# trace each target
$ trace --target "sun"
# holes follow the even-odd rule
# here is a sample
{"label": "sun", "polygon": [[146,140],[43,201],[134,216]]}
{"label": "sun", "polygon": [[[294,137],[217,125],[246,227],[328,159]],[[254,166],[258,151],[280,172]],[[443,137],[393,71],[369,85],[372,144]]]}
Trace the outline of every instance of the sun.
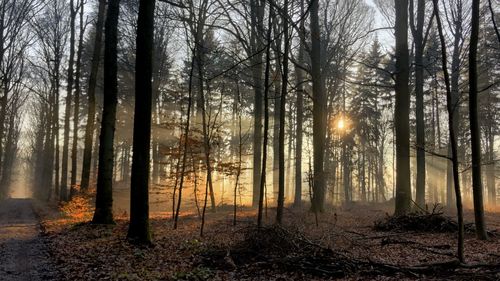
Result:
{"label": "sun", "polygon": [[344,119],[342,118],[338,120],[337,127],[340,131],[341,130],[345,129],[346,125]]}

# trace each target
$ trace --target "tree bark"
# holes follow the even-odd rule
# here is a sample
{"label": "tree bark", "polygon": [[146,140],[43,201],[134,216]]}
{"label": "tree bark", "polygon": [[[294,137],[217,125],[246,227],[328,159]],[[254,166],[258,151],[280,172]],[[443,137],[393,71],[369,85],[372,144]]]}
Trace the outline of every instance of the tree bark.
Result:
{"label": "tree bark", "polygon": [[102,39],[106,5],[106,0],[99,0],[98,13],[95,29],[95,35],[94,48],[92,57],[87,96],[88,94],[88,103],[87,122],[85,132],[85,139],[82,165],[81,188],[84,191],[88,189],[90,180],[91,164],[95,126],[96,102],[95,92],[97,83],[97,77],[99,69],[99,64],[102,46]]}
{"label": "tree bark", "polygon": [[[304,88],[304,72],[301,68],[296,66],[295,68],[296,76],[296,105],[297,109],[296,122],[296,138],[295,161],[295,186],[294,207],[300,207],[302,203],[302,155],[303,133],[303,122],[304,106],[303,102]],[[304,65],[305,55],[305,49],[304,45],[305,37],[305,24],[303,19],[300,23],[300,32],[299,36],[301,37],[298,53],[298,60],[299,64]],[[305,11],[304,0],[301,0],[300,4],[301,6],[301,15],[304,16]]]}
{"label": "tree bark", "polygon": [[[412,22],[412,29],[415,47],[415,85],[416,107],[416,138],[417,164],[416,171],[417,175],[416,182],[416,204],[423,209],[425,206],[426,180],[425,143],[424,101],[424,64],[423,59],[425,44],[423,36],[424,36],[425,6],[426,5],[425,0],[418,0],[416,25]],[[414,0],[411,0],[411,12],[413,15],[413,4]]]}
{"label": "tree bark", "polygon": [[288,81],[288,73],[289,69],[288,64],[288,59],[290,46],[289,27],[288,18],[289,2],[288,0],[284,0],[284,7],[282,13],[284,44],[282,81],[280,104],[279,140],[279,187],[278,191],[277,214],[277,223],[282,225],[285,194],[285,135],[286,99],[288,88],[287,89]]}
{"label": "tree bark", "polygon": [[118,85],[117,76],[117,30],[119,11],[119,0],[109,0],[108,5],[105,27],[105,43],[104,66],[104,98],[100,137],[99,142],[99,158],[96,197],[96,206],[92,222],[98,224],[110,224],[114,223],[113,216],[113,198],[112,194],[114,155],[114,137],[115,129]]}
{"label": "tree bark", "polygon": [[469,52],[469,115],[471,138],[472,166],[472,173],[473,195],[474,209],[476,232],[478,239],[483,240],[487,239],[486,227],[484,217],[483,192],[481,168],[481,153],[480,130],[478,120],[478,103],[477,105],[478,87],[477,54],[479,33],[480,0],[473,0],[472,5],[471,32]]}
{"label": "tree bark", "polygon": [[74,105],[73,126],[72,155],[71,156],[72,159],[71,172],[70,192],[69,197],[70,199],[75,195],[76,191],[77,174],[78,152],[78,130],[80,107],[80,103],[81,87],[80,83],[81,77],[81,60],[83,48],[84,30],[85,32],[84,21],[84,2],[80,0],[80,31],[78,44],[76,64],[75,83]]}
{"label": "tree bark", "polygon": [[411,207],[410,166],[410,157],[409,140],[410,136],[409,129],[409,110],[410,104],[409,81],[409,61],[408,38],[408,0],[395,0],[396,16],[395,34],[396,38],[396,80],[395,91],[396,95],[395,102],[395,114],[394,119],[396,142],[396,198],[395,215],[402,215],[409,212]]}
{"label": "tree bark", "polygon": [[324,86],[324,80],[322,76],[321,57],[321,40],[319,20],[319,0],[312,0],[310,7],[311,54],[311,72],[313,88],[313,157],[314,166],[312,203],[311,208],[315,213],[324,211],[324,205],[326,189],[326,180],[324,170],[324,159],[326,131],[326,98]]}
{"label": "tree bark", "polygon": [[70,50],[68,66],[67,79],[66,97],[65,108],[64,129],[63,138],[63,145],[61,173],[61,190],[60,199],[63,201],[67,201],[69,196],[68,195],[68,188],[67,184],[68,180],[68,169],[69,147],[70,122],[71,108],[74,78],[74,68],[75,46],[75,23],[77,12],[74,6],[74,0],[70,0]]}
{"label": "tree bark", "polygon": [[263,64],[261,50],[263,45],[262,42],[262,36],[264,31],[263,24],[265,1],[261,0],[250,0],[251,26],[251,35],[250,37],[252,61],[252,76],[254,92],[254,112],[253,159],[253,187],[252,206],[258,206],[260,197],[259,190],[260,190],[262,151],[262,133],[263,99],[262,82]]}
{"label": "tree bark", "polygon": [[258,207],[258,214],[257,223],[258,227],[262,227],[264,202],[266,179],[267,150],[269,130],[269,106],[268,102],[269,98],[269,92],[270,84],[269,86],[270,76],[270,45],[272,29],[272,18],[274,14],[272,6],[270,8],[268,22],[268,28],[266,36],[267,41],[266,54],[265,70],[264,89],[264,117],[263,144],[262,165],[260,166],[262,170],[260,175],[261,175],[260,181]]}
{"label": "tree bark", "polygon": [[[463,11],[462,1],[457,1],[457,11],[454,21],[454,38],[451,71],[452,69],[451,78],[451,102],[454,108],[453,113],[453,121],[454,131],[458,133],[459,125],[461,119],[460,110],[460,105],[459,101],[460,97],[460,90],[459,86],[460,78],[461,52],[463,43],[461,43],[463,35],[462,22],[462,9]],[[453,187],[453,176],[452,163],[448,161],[447,168],[447,185],[446,204],[449,206],[453,206],[455,202]],[[447,152],[451,158],[451,145],[450,145]]]}
{"label": "tree bark", "polygon": [[150,160],[151,123],[152,101],[152,58],[154,31],[154,17],[155,1],[147,0],[140,0],[139,8],[139,12],[137,24],[135,90],[135,108],[133,142],[133,152],[131,184],[130,226],[128,232],[128,238],[135,242],[143,244],[147,244],[151,242],[151,236],[149,226],[149,188],[148,188]]}

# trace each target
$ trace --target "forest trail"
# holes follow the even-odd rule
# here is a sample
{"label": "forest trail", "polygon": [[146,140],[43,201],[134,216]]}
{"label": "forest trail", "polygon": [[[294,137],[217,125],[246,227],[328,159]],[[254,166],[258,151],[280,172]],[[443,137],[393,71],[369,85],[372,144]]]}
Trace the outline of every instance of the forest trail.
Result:
{"label": "forest trail", "polygon": [[9,199],[0,202],[0,280],[18,281],[23,280],[52,280],[57,279],[57,275],[48,253],[43,238],[40,234],[40,228],[38,219],[33,209],[33,203],[31,199]]}

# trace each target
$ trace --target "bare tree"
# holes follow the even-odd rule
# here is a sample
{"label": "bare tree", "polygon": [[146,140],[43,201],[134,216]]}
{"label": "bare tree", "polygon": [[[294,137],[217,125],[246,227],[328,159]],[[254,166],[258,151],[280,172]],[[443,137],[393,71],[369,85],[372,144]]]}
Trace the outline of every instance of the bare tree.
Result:
{"label": "bare tree", "polygon": [[268,19],[268,26],[266,34],[266,42],[267,40],[266,50],[264,80],[264,116],[263,145],[262,150],[263,152],[262,157],[261,174],[259,191],[258,212],[257,223],[258,227],[262,227],[263,223],[263,218],[264,200],[266,188],[265,187],[266,183],[267,149],[269,134],[269,104],[268,106],[269,98],[270,84],[271,45],[272,23],[272,19],[274,15],[274,9],[270,7]]}
{"label": "bare tree", "polygon": [[68,188],[67,184],[68,178],[68,168],[69,146],[70,124],[71,108],[74,79],[75,48],[75,25],[77,13],[78,12],[75,7],[74,0],[70,0],[70,39],[69,56],[67,78],[66,98],[65,105],[64,132],[63,141],[63,145],[61,175],[61,190],[60,199],[63,201],[67,201],[69,196],[68,195]]}
{"label": "bare tree", "polygon": [[80,25],[76,59],[75,86],[74,100],[73,123],[73,131],[72,148],[71,157],[72,161],[71,168],[71,173],[70,192],[69,197],[70,199],[75,195],[76,191],[77,174],[78,150],[78,142],[79,136],[78,131],[80,111],[81,82],[82,64],[83,41],[86,25],[84,22],[84,2],[83,0],[79,2],[79,25]]}
{"label": "bare tree", "polygon": [[87,190],[89,186],[93,145],[95,125],[96,103],[96,95],[95,95],[101,50],[102,48],[102,40],[106,6],[106,0],[99,0],[98,10],[95,25],[95,35],[91,65],[90,73],[88,81],[88,87],[87,91],[88,99],[88,103],[87,122],[85,132],[85,137],[83,157],[81,183],[81,188],[83,191]]}
{"label": "bare tree", "polygon": [[451,84],[448,72],[447,61],[446,43],[443,30],[439,12],[439,5],[438,0],[433,0],[434,12],[437,24],[441,46],[441,52],[442,66],[446,87],[447,106],[448,114],[448,124],[451,152],[451,160],[453,168],[454,186],[456,201],[458,224],[458,233],[457,256],[460,262],[464,263],[464,235],[463,212],[461,194],[459,176],[458,149],[457,140],[455,132],[454,119],[455,115],[454,112],[456,108],[452,98]]}
{"label": "bare tree", "polygon": [[288,89],[289,63],[290,42],[289,27],[289,1],[285,0],[283,10],[281,16],[282,20],[284,43],[283,63],[282,64],[283,69],[282,74],[282,82],[280,101],[279,143],[279,186],[277,208],[277,223],[281,224],[283,219],[283,215],[285,195],[285,127],[286,105],[286,98]]}

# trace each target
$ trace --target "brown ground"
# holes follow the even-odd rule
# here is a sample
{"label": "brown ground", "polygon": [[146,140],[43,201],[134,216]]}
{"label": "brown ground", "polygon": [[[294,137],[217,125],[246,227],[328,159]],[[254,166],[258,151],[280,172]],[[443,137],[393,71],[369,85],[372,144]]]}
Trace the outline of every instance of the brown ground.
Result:
{"label": "brown ground", "polygon": [[[232,214],[230,210],[219,210],[216,214],[208,213],[204,238],[199,237],[200,219],[193,215],[185,215],[180,218],[178,230],[173,230],[169,213],[154,213],[151,220],[154,243],[153,247],[139,247],[129,244],[125,238],[128,225],[126,213],[117,214],[117,224],[113,226],[94,226],[84,223],[91,219],[91,204],[83,198],[78,199],[62,208],[64,217],[43,207],[38,208],[43,217],[51,251],[65,280],[329,280],[327,276],[304,274],[301,269],[302,263],[293,268],[284,269],[270,261],[247,264],[232,264],[238,258],[233,250],[235,245],[243,240],[245,235],[255,224],[255,211],[248,209],[240,210],[236,227],[232,227]],[[351,263],[363,263],[364,273],[346,269],[344,279],[355,280],[447,279],[456,280],[500,280],[500,213],[487,213],[488,228],[492,233],[490,241],[478,241],[472,233],[466,234],[465,248],[467,267],[453,265],[431,270],[425,269],[431,264],[453,261],[456,250],[456,233],[408,233],[378,232],[373,230],[374,221],[384,218],[391,209],[388,205],[363,205],[358,204],[345,208],[332,208],[318,217],[319,225],[316,225],[314,216],[306,210],[287,209],[285,213],[285,228],[304,235],[307,242],[344,257]],[[211,257],[211,253],[222,250],[227,252],[227,257],[222,257],[226,262],[217,266],[207,265],[203,260]],[[269,209],[266,225],[273,225],[275,214],[274,209]],[[466,211],[466,222],[472,222],[473,217],[470,211]],[[365,267],[373,263],[373,273]]]}

